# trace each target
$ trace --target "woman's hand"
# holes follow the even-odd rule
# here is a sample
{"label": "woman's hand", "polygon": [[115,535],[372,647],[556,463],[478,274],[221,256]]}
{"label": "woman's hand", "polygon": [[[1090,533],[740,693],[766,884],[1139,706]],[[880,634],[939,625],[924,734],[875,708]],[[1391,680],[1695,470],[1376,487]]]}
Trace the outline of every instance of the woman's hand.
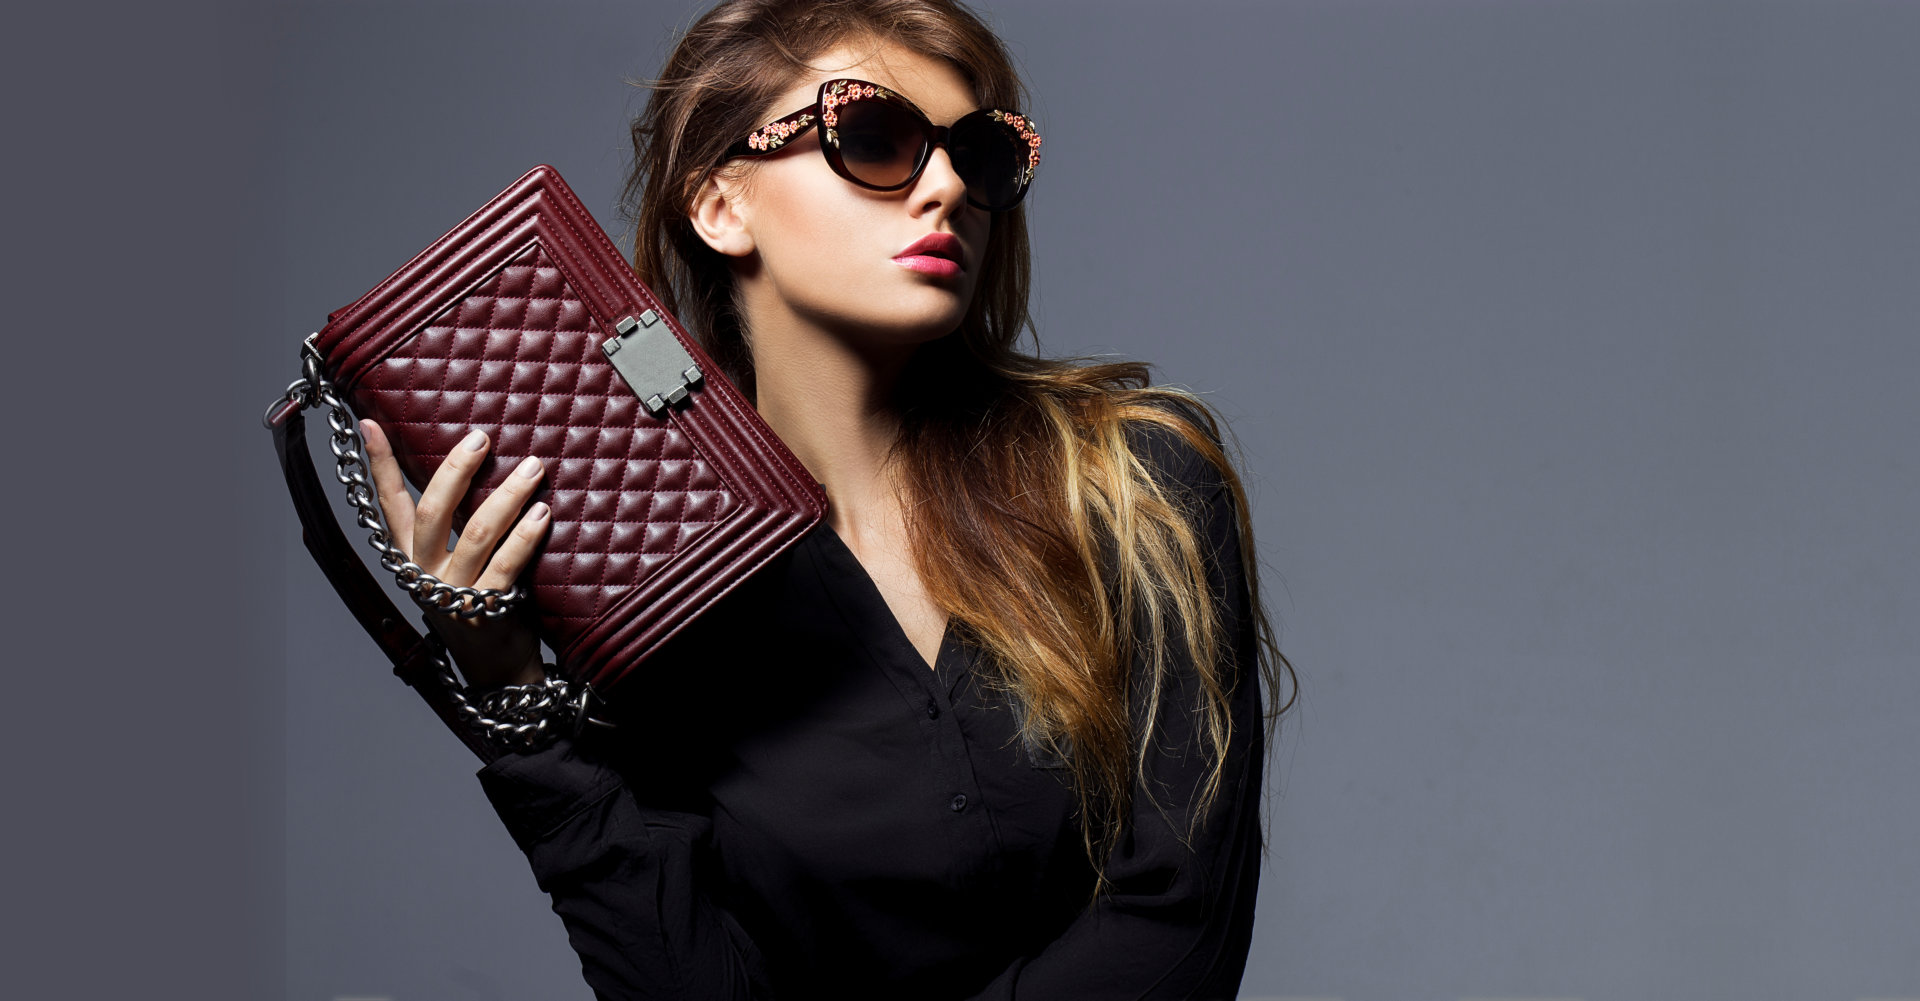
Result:
{"label": "woman's hand", "polygon": [[[375,490],[394,544],[427,572],[451,585],[504,590],[512,586],[550,524],[549,506],[538,502],[513,524],[513,520],[539,484],[545,468],[537,457],[528,457],[471,515],[452,552],[446,551],[452,515],[491,443],[483,432],[475,429],[449,454],[431,478],[415,507],[383,430],[374,421],[362,420],[358,423],[369,457]],[[430,611],[427,620],[446,645],[470,687],[536,683],[544,679],[538,637],[524,615],[513,614],[490,620],[480,616],[471,619]]]}

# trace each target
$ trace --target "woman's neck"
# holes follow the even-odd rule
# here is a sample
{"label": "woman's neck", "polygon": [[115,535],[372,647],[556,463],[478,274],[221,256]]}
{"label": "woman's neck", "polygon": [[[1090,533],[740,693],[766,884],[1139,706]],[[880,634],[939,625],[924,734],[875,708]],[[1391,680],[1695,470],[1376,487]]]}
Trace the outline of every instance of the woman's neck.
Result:
{"label": "woman's neck", "polygon": [[755,406],[761,416],[824,487],[830,500],[829,523],[846,540],[872,538],[876,530],[897,520],[900,500],[885,473],[885,457],[900,428],[894,392],[901,373],[918,344],[898,344],[863,351],[851,337],[832,334],[804,322],[757,326],[751,339],[756,388]]}

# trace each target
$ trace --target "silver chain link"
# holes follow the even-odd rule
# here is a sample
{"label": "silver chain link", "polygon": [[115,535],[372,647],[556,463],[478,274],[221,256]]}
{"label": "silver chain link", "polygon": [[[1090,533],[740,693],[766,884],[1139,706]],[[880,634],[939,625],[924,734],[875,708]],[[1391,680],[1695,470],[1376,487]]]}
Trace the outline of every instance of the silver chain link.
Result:
{"label": "silver chain link", "polygon": [[336,478],[347,487],[347,499],[356,511],[358,525],[372,530],[367,542],[379,553],[381,566],[394,574],[397,582],[418,604],[452,617],[496,619],[511,613],[527,595],[518,582],[505,591],[452,585],[432,575],[391,542],[391,533],[375,500],[367,463],[355,419],[325,374],[314,333],[304,340],[302,348],[303,377],[293,382],[269,409],[269,413],[286,403],[298,403],[304,408],[324,406],[329,407],[330,447],[336,458]]}
{"label": "silver chain link", "polygon": [[513,753],[533,753],[548,746],[563,734],[555,721],[568,717],[602,726],[613,725],[584,715],[589,688],[583,685],[577,690],[565,679],[551,674],[542,682],[529,685],[509,685],[481,694],[477,706],[460,683],[438,637],[428,638],[434,649],[433,660],[440,683],[447,688],[462,719],[495,747]]}

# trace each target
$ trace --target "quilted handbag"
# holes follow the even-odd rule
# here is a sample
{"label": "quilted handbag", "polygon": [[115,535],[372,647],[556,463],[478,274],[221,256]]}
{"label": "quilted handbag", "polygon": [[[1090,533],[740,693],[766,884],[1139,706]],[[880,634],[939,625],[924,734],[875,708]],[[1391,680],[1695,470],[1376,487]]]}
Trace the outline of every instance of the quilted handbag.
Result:
{"label": "quilted handbag", "polygon": [[[541,638],[555,651],[561,675],[610,694],[676,632],[810,530],[827,510],[824,490],[628,265],[553,167],[534,168],[359,299],[334,313],[302,346],[303,374],[265,414],[311,552],[352,612],[409,683],[484,761],[497,755],[457,718],[444,646],[411,626],[350,546],[328,504],[306,444],[303,410],[328,405],[336,473],[384,565],[430,614],[507,614],[522,597],[532,600]],[[551,505],[551,530],[519,583],[506,595],[451,587],[419,571],[389,538],[376,505],[355,418],[380,422],[407,480],[419,489],[470,429],[486,431],[493,444],[454,517],[457,529],[527,455],[543,459],[547,473],[534,497]]]}

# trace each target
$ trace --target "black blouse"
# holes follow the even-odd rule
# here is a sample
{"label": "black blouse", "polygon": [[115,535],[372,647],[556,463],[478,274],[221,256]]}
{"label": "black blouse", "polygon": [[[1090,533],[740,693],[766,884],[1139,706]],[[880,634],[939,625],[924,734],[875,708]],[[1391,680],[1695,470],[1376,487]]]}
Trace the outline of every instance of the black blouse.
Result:
{"label": "black blouse", "polygon": [[1217,803],[1190,847],[1182,841],[1192,798],[1207,772],[1186,708],[1195,705],[1194,676],[1180,641],[1168,653],[1171,671],[1148,775],[1164,815],[1137,792],[1125,839],[1107,867],[1114,892],[1088,908],[1092,881],[1062,763],[1021,745],[1014,710],[975,682],[981,652],[949,630],[931,667],[910,643],[863,566],[825,521],[662,648],[639,677],[622,683],[619,730],[492,762],[478,777],[565,926],[597,999],[1068,999],[1234,998],[1248,953],[1259,877],[1262,739],[1254,640],[1229,490],[1196,451],[1163,430],[1146,426],[1133,439],[1161,482],[1184,493],[1211,548],[1214,597],[1237,650],[1232,741]]}

